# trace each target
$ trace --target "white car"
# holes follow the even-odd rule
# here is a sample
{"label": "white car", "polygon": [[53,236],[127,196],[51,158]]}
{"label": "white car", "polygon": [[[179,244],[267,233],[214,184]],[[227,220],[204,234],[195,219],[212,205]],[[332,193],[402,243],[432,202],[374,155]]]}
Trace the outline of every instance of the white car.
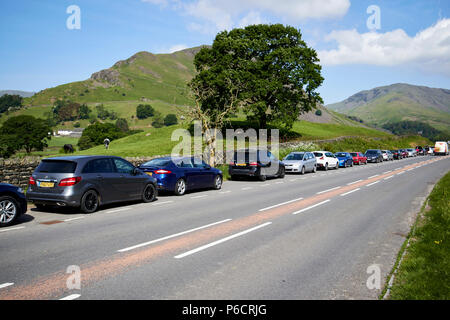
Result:
{"label": "white car", "polygon": [[316,158],[317,162],[317,168],[321,168],[327,171],[330,168],[339,169],[339,159],[332,153],[328,151],[314,151],[313,153]]}

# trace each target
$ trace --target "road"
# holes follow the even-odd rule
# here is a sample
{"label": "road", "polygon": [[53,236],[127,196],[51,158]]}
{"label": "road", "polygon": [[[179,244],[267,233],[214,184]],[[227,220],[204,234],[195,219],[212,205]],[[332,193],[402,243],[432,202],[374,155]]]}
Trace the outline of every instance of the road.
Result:
{"label": "road", "polygon": [[[293,299],[376,299],[382,290],[366,288],[367,268],[374,265],[380,267],[382,285],[395,261],[398,252],[423,201],[433,186],[449,169],[450,157],[418,157],[403,160],[303,175],[288,175],[282,180],[225,182],[222,190],[190,193],[182,197],[163,195],[152,204],[134,203],[104,208],[90,216],[72,212],[39,212],[34,209],[17,225],[0,230],[0,299]],[[79,266],[81,273],[81,289],[67,288],[67,268],[72,265]]]}

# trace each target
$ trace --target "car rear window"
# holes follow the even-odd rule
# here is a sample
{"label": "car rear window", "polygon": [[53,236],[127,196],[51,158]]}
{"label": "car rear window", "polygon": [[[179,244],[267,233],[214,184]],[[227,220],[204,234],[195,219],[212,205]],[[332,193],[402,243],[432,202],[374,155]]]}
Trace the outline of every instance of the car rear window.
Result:
{"label": "car rear window", "polygon": [[165,167],[172,161],[169,159],[154,159],[150,161],[143,164],[142,166],[146,167]]}
{"label": "car rear window", "polygon": [[351,153],[350,152],[351,156],[356,157],[359,155],[356,153]]}
{"label": "car rear window", "polygon": [[322,153],[316,152],[314,154],[315,157],[321,157],[324,155]]}
{"label": "car rear window", "polygon": [[43,160],[37,169],[37,172],[46,173],[74,173],[76,169],[78,163],[70,161],[52,160]]}
{"label": "car rear window", "polygon": [[304,153],[296,153],[294,154],[289,154],[286,158],[286,160],[302,160],[304,156]]}
{"label": "car rear window", "polygon": [[336,153],[336,156],[341,157],[345,157],[348,155],[345,153]]}

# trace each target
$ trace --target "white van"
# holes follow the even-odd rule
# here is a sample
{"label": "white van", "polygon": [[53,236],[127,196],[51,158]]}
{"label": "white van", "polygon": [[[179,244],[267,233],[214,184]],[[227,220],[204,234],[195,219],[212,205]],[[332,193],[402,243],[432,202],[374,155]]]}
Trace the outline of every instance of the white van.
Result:
{"label": "white van", "polygon": [[449,147],[447,142],[436,142],[434,152],[435,155],[449,155]]}

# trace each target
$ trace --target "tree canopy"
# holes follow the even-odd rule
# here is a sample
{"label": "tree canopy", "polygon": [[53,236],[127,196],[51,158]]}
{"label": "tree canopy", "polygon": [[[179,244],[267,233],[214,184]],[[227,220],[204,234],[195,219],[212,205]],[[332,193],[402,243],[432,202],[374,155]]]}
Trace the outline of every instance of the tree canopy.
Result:
{"label": "tree canopy", "polygon": [[317,90],[324,80],[321,74],[321,67],[315,50],[307,46],[303,40],[300,30],[279,24],[271,25],[260,24],[222,32],[217,35],[212,46],[202,48],[195,58],[194,63],[197,73],[190,85],[197,100],[200,100],[202,110],[214,122],[226,112],[231,112],[229,105],[240,105],[248,118],[259,122],[261,128],[265,128],[270,121],[290,129],[300,113],[309,111],[319,103],[323,102]]}
{"label": "tree canopy", "polygon": [[7,111],[10,107],[14,108],[18,108],[22,107],[23,99],[22,97],[18,95],[14,95],[4,94],[4,95],[0,97],[0,114]]}

